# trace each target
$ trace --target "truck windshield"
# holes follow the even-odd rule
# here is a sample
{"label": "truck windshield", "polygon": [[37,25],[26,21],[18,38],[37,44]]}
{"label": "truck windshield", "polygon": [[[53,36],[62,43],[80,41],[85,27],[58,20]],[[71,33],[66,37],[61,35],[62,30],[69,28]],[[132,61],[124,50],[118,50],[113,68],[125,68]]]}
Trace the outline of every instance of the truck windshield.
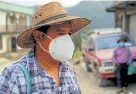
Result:
{"label": "truck windshield", "polygon": [[[96,43],[96,49],[99,50],[104,49],[108,49],[117,47],[118,44],[117,43],[118,39],[119,41],[120,35],[114,35],[112,36],[106,36],[97,38]],[[131,45],[133,44],[131,42],[127,42]]]}

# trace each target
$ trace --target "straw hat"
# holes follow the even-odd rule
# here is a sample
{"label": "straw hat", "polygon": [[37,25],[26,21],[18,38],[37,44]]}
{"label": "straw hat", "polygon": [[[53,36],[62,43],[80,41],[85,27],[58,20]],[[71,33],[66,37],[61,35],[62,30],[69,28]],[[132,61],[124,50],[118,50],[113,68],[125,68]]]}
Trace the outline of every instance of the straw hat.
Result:
{"label": "straw hat", "polygon": [[32,18],[32,27],[19,35],[17,38],[17,42],[18,46],[20,46],[22,48],[32,48],[34,45],[34,40],[32,35],[33,31],[34,31],[39,27],[43,26],[52,25],[60,22],[71,21],[72,30],[75,32],[79,30],[90,23],[91,21],[86,18],[83,18],[75,16],[70,16],[68,13],[60,3],[56,2],[51,2],[49,3],[44,5],[38,9],[35,13]]}

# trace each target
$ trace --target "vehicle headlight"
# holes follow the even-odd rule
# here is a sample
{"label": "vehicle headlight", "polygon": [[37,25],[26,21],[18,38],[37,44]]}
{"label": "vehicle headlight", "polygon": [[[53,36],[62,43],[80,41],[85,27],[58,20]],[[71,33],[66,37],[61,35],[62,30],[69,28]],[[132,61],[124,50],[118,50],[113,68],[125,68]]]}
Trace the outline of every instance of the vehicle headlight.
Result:
{"label": "vehicle headlight", "polygon": [[107,67],[112,66],[114,65],[112,61],[110,60],[106,60],[108,61],[103,61],[103,65],[102,63],[103,67]]}

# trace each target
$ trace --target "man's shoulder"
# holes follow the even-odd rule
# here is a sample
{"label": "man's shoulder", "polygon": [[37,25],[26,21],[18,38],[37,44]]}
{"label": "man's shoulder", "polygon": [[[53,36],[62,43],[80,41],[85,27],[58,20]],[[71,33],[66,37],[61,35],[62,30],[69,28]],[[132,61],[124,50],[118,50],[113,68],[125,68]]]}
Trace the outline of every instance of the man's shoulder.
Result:
{"label": "man's shoulder", "polygon": [[8,72],[9,73],[13,72],[16,68],[15,69],[15,65],[20,64],[25,66],[26,68],[27,62],[27,55],[22,56],[20,59],[19,59],[13,62],[10,62],[12,63],[8,65],[3,71],[3,73]]}
{"label": "man's shoulder", "polygon": [[24,66],[28,65],[26,64],[30,62],[28,61],[34,57],[34,53],[32,48],[31,51],[26,54],[18,59],[19,60],[14,61],[11,65],[11,66],[17,64],[23,64]]}
{"label": "man's shoulder", "polygon": [[[26,56],[24,56],[22,57],[14,62],[13,62],[6,67],[2,72],[0,75],[0,88],[2,89],[3,88],[8,90],[10,88],[16,85],[17,84],[16,81],[19,80],[17,81],[22,81],[23,80],[22,77],[23,79],[23,74],[20,70],[19,67],[16,66],[16,64],[24,64],[25,65],[27,63],[26,58]],[[6,89],[5,87],[6,85]]]}
{"label": "man's shoulder", "polygon": [[23,56],[17,60],[13,62],[8,66],[11,67],[17,64],[21,64],[26,65],[27,63],[27,61],[28,55],[25,55]]}

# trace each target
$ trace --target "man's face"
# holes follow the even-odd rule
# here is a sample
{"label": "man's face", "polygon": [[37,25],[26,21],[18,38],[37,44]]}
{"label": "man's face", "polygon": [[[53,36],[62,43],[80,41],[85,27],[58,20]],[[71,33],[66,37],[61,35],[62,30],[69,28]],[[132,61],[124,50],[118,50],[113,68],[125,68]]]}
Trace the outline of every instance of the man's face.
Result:
{"label": "man's face", "polygon": [[121,42],[126,42],[124,41],[126,40],[122,39],[118,42],[120,43]]}
{"label": "man's face", "polygon": [[47,33],[47,35],[53,39],[54,39],[60,36],[67,34],[72,34],[72,31],[70,22],[64,22],[66,23],[62,23],[51,26],[51,29],[50,27]]}
{"label": "man's face", "polygon": [[[35,41],[38,42],[47,50],[48,50],[49,45],[51,41],[52,38],[53,39],[54,39],[60,36],[67,34],[72,34],[72,31],[70,22],[64,22],[66,23],[57,24],[53,25],[49,28],[47,33],[46,34],[47,36],[44,36],[45,35],[41,32],[37,31],[33,34],[35,35],[33,36],[38,35],[42,36],[40,40],[36,41],[38,40]],[[50,39],[47,37],[48,35],[51,39]]]}

